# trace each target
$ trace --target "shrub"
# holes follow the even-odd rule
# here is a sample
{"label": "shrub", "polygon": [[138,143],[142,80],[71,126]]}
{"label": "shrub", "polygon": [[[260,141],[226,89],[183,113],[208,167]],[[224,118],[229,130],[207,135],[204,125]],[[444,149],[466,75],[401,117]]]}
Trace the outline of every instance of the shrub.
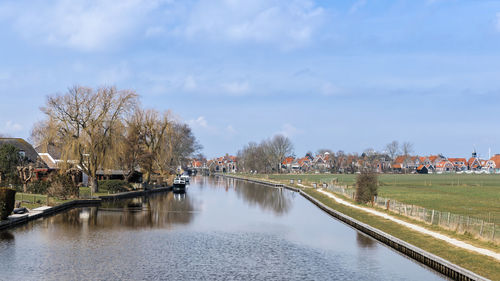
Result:
{"label": "shrub", "polygon": [[79,189],[77,185],[73,181],[70,175],[64,174],[58,174],[52,176],[50,180],[50,186],[47,190],[48,195],[60,198],[65,199],[69,197],[74,198],[78,197],[79,193]]}
{"label": "shrub", "polygon": [[51,184],[49,181],[34,181],[28,185],[28,191],[32,193],[39,194],[46,194]]}
{"label": "shrub", "polygon": [[99,190],[103,191],[107,191],[111,193],[125,192],[131,190],[132,188],[131,184],[126,181],[122,180],[103,180],[98,182]]}
{"label": "shrub", "polygon": [[14,189],[6,188],[0,188],[0,220],[5,220],[12,212],[14,208],[15,202],[15,195],[16,191]]}
{"label": "shrub", "polygon": [[356,188],[355,201],[359,203],[366,203],[372,201],[374,196],[377,196],[378,192],[377,182],[378,182],[376,173],[371,172],[363,172],[357,176],[356,183]]}

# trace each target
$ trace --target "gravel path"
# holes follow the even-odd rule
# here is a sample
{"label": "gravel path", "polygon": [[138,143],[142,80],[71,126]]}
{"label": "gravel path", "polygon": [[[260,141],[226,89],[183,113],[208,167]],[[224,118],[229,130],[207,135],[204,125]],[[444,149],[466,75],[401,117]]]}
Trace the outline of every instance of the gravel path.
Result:
{"label": "gravel path", "polygon": [[492,257],[500,261],[500,254],[490,250],[482,248],[477,247],[456,239],[447,236],[427,229],[423,227],[398,219],[385,213],[374,210],[369,208],[363,207],[353,204],[334,195],[333,194],[322,189],[318,189],[318,191],[331,198],[338,203],[384,218],[395,222],[411,229],[419,232],[447,242],[455,246],[471,251],[484,255]]}

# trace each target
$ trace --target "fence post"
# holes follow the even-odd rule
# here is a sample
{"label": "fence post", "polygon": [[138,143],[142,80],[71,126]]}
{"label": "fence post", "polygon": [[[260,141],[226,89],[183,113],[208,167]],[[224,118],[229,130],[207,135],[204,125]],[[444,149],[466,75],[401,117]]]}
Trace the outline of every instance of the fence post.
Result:
{"label": "fence post", "polygon": [[450,223],[450,214],[452,213],[448,212],[448,221],[447,219],[448,223],[447,221],[448,227]]}
{"label": "fence post", "polygon": [[481,226],[479,235],[482,236],[484,223],[484,220],[481,221]]}
{"label": "fence post", "polygon": [[390,208],[390,198],[388,201],[386,198],[386,209],[389,210]]}
{"label": "fence post", "polygon": [[434,216],[435,212],[434,208],[432,211],[431,222],[429,223],[433,224]]}
{"label": "fence post", "polygon": [[495,229],[496,231],[495,226],[496,226],[494,222],[493,225],[492,237],[491,240],[494,241],[495,233]]}

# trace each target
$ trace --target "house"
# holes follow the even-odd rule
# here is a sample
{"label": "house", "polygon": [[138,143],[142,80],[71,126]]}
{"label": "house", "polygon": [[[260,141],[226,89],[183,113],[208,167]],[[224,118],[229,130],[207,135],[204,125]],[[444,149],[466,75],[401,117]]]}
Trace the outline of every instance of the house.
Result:
{"label": "house", "polygon": [[411,172],[416,170],[421,164],[420,157],[416,156],[406,156],[402,155],[402,156],[395,157],[397,158],[393,161],[393,163],[392,167],[393,171],[400,172],[403,170]]}
{"label": "house", "polygon": [[286,170],[290,171],[292,170],[292,166],[295,160],[295,158],[290,156],[288,157],[286,157],[284,161],[282,163],[282,169],[286,169]]}
{"label": "house", "polygon": [[472,157],[468,159],[467,163],[468,167],[468,170],[473,171],[477,171],[481,170],[482,166],[481,167],[481,162],[475,151],[473,151],[472,156]]}
{"label": "house", "polygon": [[494,163],[493,171],[492,172],[496,173],[500,173],[500,154],[498,154],[494,155],[494,156],[490,158],[490,161]]}
{"label": "house", "polygon": [[423,174],[428,174],[429,172],[429,171],[428,167],[422,164],[418,167],[417,167],[416,171],[418,172],[416,173]]}
{"label": "house", "polygon": [[482,171],[489,173],[494,173],[496,168],[496,163],[490,159],[491,160],[480,160],[481,170]]}
{"label": "house", "polygon": [[297,160],[297,164],[298,164],[300,170],[303,171],[307,171],[311,169],[312,161],[311,157],[307,155],[306,156]]}
{"label": "house", "polygon": [[448,161],[452,163],[454,165],[455,169],[455,171],[464,171],[468,170],[468,167],[466,158],[448,158]]}
{"label": "house", "polygon": [[443,161],[437,163],[436,166],[436,172],[440,173],[445,172],[453,172],[455,171],[455,167],[452,162],[451,162],[447,160],[443,160]]}
{"label": "house", "polygon": [[21,138],[0,138],[0,146],[5,145],[11,145],[17,148],[19,152],[19,156],[24,160],[30,163],[35,163],[40,162],[41,164],[38,154],[31,144],[28,143],[28,142]]}
{"label": "house", "polygon": [[5,145],[12,145],[18,149],[19,156],[25,164],[29,164],[34,166],[34,173],[33,178],[36,180],[40,180],[46,178],[48,170],[48,167],[40,157],[32,145],[25,140],[21,138],[0,138],[0,146]]}
{"label": "house", "polygon": [[215,172],[230,173],[235,173],[237,170],[237,157],[235,156],[226,155],[226,156],[221,157],[208,161],[207,165],[210,170]]}
{"label": "house", "polygon": [[311,165],[313,169],[321,171],[324,171],[330,168],[328,161],[330,154],[327,152],[324,153],[326,154],[319,154],[312,160]]}

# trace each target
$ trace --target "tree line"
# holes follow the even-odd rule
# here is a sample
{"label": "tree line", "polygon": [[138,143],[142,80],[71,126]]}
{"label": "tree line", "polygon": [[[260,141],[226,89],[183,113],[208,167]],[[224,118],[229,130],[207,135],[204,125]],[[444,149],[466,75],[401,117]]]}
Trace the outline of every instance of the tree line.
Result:
{"label": "tree line", "polygon": [[250,142],[237,152],[237,156],[239,169],[248,172],[268,173],[281,172],[282,168],[281,164],[288,156],[293,156],[294,150],[293,144],[288,137],[278,134],[271,138],[263,140],[259,143],[254,142]]}
{"label": "tree line", "polygon": [[47,152],[51,149],[55,149],[60,152],[61,160],[59,167],[63,173],[79,167],[89,178],[90,185],[93,192],[98,192],[98,171],[109,169],[118,169],[122,170],[126,179],[130,179],[135,171],[140,171],[144,173],[146,182],[151,182],[154,177],[161,178],[175,173],[178,166],[182,165],[191,155],[201,149],[201,145],[197,141],[190,127],[176,119],[170,111],[160,112],[154,109],[146,109],[141,106],[137,93],[131,90],[119,90],[115,87],[101,87],[96,89],[82,86],[72,86],[65,94],[57,94],[48,96],[45,104],[41,109],[45,116],[43,120],[35,124],[31,138],[35,146],[40,147],[42,151]]}
{"label": "tree line", "polygon": [[[365,149],[361,154],[357,153],[347,153],[342,150],[335,152],[329,149],[319,149],[316,154],[324,156],[328,154],[328,158],[324,160],[327,165],[315,167],[314,165],[301,167],[301,171],[306,172],[310,169],[317,170],[321,172],[342,173],[355,173],[365,171],[371,171],[380,170],[384,172],[392,171],[391,166],[386,164],[393,162],[399,156],[405,156],[403,161],[408,161],[410,156],[413,151],[413,144],[409,142],[405,142],[400,145],[398,141],[393,141],[385,146],[383,151],[379,152],[372,148]],[[250,142],[238,151],[237,157],[239,170],[246,172],[265,173],[278,173],[284,171],[283,161],[290,156],[294,156],[293,144],[289,138],[281,135],[277,135],[271,138],[263,140],[259,143],[255,142]],[[305,154],[314,159],[314,154],[310,151]]]}

